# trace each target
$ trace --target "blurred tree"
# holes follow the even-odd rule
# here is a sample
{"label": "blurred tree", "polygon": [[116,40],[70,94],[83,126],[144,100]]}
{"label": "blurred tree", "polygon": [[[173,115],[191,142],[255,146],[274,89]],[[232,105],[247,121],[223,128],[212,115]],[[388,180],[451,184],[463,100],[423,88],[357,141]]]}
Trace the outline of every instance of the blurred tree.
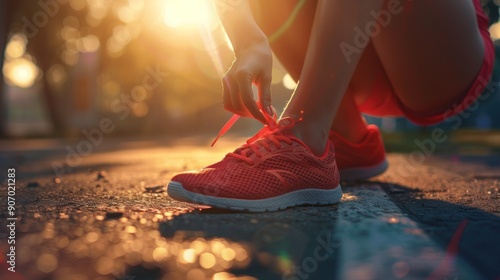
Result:
{"label": "blurred tree", "polygon": [[[58,58],[57,38],[55,25],[57,24],[57,19],[53,20],[54,17],[61,16],[65,13],[60,13],[61,5],[56,1],[49,1],[42,2],[26,0],[6,0],[2,5],[8,16],[4,18],[7,29],[7,34],[23,33],[28,39],[27,52],[31,54],[41,71],[41,76],[42,88],[41,95],[48,113],[49,120],[52,124],[56,134],[61,135],[64,130],[64,126],[63,117],[58,107],[53,89],[49,85],[46,74],[54,58]],[[50,6],[45,5],[42,7],[39,3],[51,3]]]}
{"label": "blurred tree", "polygon": [[[52,124],[57,135],[64,135],[68,124],[67,112],[68,102],[66,96],[75,88],[68,83],[76,82],[70,78],[74,67],[78,63],[82,52],[86,52],[85,39],[90,40],[85,37],[90,35],[94,45],[97,37],[97,48],[104,59],[99,59],[96,68],[105,72],[108,66],[112,64],[106,55],[106,43],[113,34],[115,28],[120,22],[110,13],[110,9],[128,2],[127,0],[111,1],[59,1],[5,0],[12,5],[7,7],[2,6],[10,16],[6,18],[8,29],[11,34],[22,33],[28,38],[27,51],[34,59],[41,72],[40,83],[42,88],[41,95],[48,113],[49,120]],[[63,66],[62,70],[69,78],[65,80],[65,85],[56,88],[50,81],[49,71],[52,66]],[[125,83],[133,79],[122,76],[118,79]],[[126,70],[128,75],[132,75],[133,71],[121,65],[121,69]],[[98,80],[102,73],[94,72],[95,80]],[[92,92],[94,96],[100,92]],[[98,6],[98,11],[92,9]]]}

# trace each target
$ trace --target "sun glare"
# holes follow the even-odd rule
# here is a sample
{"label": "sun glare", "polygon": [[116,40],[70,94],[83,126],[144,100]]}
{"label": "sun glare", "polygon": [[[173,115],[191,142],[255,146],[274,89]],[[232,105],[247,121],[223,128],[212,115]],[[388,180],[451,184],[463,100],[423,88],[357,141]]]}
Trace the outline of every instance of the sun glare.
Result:
{"label": "sun glare", "polygon": [[218,19],[212,1],[208,0],[167,0],[165,8],[164,22],[168,27],[174,28],[184,26],[202,26],[211,29],[215,29],[218,24]]}

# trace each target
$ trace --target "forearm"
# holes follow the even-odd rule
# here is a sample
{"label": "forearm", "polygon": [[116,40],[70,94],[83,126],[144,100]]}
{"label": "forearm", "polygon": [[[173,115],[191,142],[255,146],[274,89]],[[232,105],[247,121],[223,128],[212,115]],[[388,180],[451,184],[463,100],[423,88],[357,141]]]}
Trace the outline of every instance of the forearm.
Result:
{"label": "forearm", "polygon": [[219,17],[232,44],[235,52],[237,54],[243,50],[248,46],[257,43],[267,43],[267,39],[265,35],[256,23],[251,12],[250,6],[247,0],[216,0],[216,5]]}

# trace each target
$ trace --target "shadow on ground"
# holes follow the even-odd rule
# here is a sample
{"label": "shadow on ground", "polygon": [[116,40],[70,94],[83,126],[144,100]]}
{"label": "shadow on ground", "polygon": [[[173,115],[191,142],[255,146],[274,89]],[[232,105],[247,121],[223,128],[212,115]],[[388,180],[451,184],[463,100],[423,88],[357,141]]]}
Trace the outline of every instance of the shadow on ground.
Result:
{"label": "shadow on ground", "polygon": [[457,256],[464,260],[486,279],[500,279],[500,217],[488,213],[476,208],[447,202],[439,200],[422,198],[422,191],[395,184],[380,183],[394,199],[402,211],[419,224],[421,228],[441,246],[446,250],[446,258],[440,265],[439,269],[450,269],[455,262]]}

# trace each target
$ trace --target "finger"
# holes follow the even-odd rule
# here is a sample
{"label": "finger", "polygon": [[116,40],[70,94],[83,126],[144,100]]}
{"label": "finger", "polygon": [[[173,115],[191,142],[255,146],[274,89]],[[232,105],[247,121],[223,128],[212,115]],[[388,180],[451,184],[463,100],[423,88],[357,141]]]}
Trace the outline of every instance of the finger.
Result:
{"label": "finger", "polygon": [[238,75],[237,79],[240,95],[241,101],[244,107],[250,114],[252,116],[263,123],[266,123],[266,119],[260,111],[256,101],[253,97],[252,84],[253,80],[251,75],[246,73],[241,73],[243,74]]}
{"label": "finger", "polygon": [[226,75],[223,79],[224,90],[223,95],[224,109],[233,113],[244,116],[250,114],[245,114],[246,112],[241,110],[242,106],[239,96],[239,90],[238,85],[234,79],[231,75]]}
{"label": "finger", "polygon": [[245,107],[242,100],[241,96],[241,92],[239,88],[239,84],[235,81],[233,82],[234,90],[231,90],[231,96],[232,108],[233,112],[241,116],[250,117],[251,115]]}
{"label": "finger", "polygon": [[272,117],[274,113],[272,107],[272,100],[271,87],[272,79],[270,75],[266,75],[266,76],[262,78],[258,86],[259,88],[259,101],[261,105],[263,110],[266,110],[264,111]]}
{"label": "finger", "polygon": [[228,82],[229,77],[228,76],[224,76],[222,80],[223,94],[223,106],[225,110],[233,112],[232,111],[231,90],[230,86],[229,85],[229,80]]}

